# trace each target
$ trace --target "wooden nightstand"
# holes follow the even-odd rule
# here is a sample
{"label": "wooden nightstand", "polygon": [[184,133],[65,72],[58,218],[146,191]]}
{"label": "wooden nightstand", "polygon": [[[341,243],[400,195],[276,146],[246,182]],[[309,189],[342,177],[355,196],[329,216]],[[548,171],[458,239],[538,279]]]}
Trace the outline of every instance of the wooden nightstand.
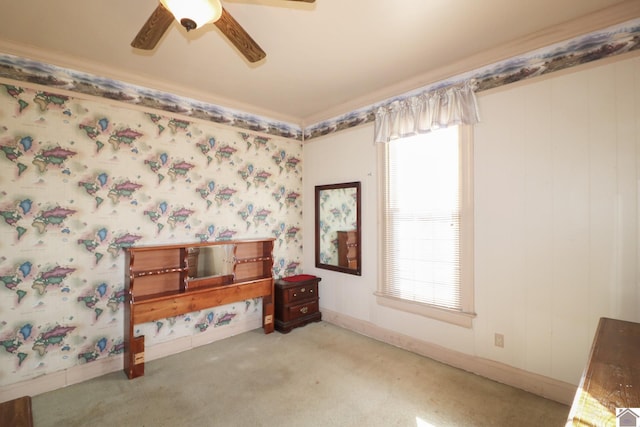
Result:
{"label": "wooden nightstand", "polygon": [[300,327],[312,322],[316,322],[321,320],[321,313],[319,309],[318,285],[321,278],[310,275],[300,275],[287,278],[280,279],[275,282],[275,329],[283,333],[289,333],[293,328]]}

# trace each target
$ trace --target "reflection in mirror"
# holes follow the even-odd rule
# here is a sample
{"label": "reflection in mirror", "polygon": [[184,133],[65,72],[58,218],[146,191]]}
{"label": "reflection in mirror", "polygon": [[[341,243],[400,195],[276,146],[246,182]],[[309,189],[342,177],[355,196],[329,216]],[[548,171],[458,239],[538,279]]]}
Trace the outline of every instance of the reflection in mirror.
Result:
{"label": "reflection in mirror", "polygon": [[316,267],[358,275],[361,275],[360,224],[360,182],[316,186],[316,201]]}
{"label": "reflection in mirror", "polygon": [[233,274],[233,245],[227,245],[199,246],[188,248],[188,275],[189,279],[198,279],[217,276],[227,276]]}

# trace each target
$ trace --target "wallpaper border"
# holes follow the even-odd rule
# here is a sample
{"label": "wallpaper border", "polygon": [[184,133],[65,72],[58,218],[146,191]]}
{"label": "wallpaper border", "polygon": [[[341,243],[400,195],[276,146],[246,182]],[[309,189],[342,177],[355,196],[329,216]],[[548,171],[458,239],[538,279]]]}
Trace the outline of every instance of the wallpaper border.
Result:
{"label": "wallpaper border", "polygon": [[63,90],[97,97],[193,118],[284,138],[302,140],[302,128],[297,125],[274,120],[186,97],[176,95],[166,92],[95,75],[5,53],[0,53],[0,76],[11,80],[36,84],[49,87],[58,91]]}
{"label": "wallpaper border", "polygon": [[312,125],[304,129],[304,141],[375,121],[375,110],[381,106],[425,92],[432,91],[459,84],[467,80],[475,80],[477,84],[476,93],[539,76],[581,65],[594,61],[611,57],[640,49],[640,17],[630,21],[550,45],[531,52],[464,73],[379,102],[317,124]]}
{"label": "wallpaper border", "polygon": [[0,77],[47,86],[60,90],[65,90],[108,99],[231,126],[280,137],[304,141],[334,133],[375,121],[375,110],[382,105],[427,91],[435,90],[471,79],[477,81],[477,92],[486,90],[640,49],[640,17],[629,21],[532,51],[526,54],[502,61],[416,89],[325,121],[303,128],[299,125],[282,122],[154,89],[139,86],[0,52]]}

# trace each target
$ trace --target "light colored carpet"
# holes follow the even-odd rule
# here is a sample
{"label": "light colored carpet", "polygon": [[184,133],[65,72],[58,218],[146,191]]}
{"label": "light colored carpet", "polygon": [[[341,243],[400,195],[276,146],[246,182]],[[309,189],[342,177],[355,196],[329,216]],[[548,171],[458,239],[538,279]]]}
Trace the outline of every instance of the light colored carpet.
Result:
{"label": "light colored carpet", "polygon": [[32,398],[35,427],[58,426],[295,426],[412,426],[416,427],[447,426],[563,426],[568,416],[569,407],[443,364],[374,340],[324,322],[319,322],[295,329],[288,334],[273,333],[265,336],[260,328],[176,355],[146,363],[145,376],[129,381],[121,371]]}

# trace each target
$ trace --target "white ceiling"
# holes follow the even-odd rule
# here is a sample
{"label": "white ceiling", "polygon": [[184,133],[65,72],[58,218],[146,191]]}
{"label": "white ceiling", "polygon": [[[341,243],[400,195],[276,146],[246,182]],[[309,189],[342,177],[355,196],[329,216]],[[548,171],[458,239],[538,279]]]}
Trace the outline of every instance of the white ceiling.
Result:
{"label": "white ceiling", "polygon": [[223,5],[267,53],[266,59],[250,65],[213,25],[188,33],[175,21],[153,52],[145,52],[130,48],[130,42],[157,5],[157,0],[0,0],[0,51],[135,84],[167,91],[218,105],[301,125],[309,125],[387,98],[513,55],[640,16],[640,0],[401,0],[318,0],[313,4],[274,0],[222,0]]}

